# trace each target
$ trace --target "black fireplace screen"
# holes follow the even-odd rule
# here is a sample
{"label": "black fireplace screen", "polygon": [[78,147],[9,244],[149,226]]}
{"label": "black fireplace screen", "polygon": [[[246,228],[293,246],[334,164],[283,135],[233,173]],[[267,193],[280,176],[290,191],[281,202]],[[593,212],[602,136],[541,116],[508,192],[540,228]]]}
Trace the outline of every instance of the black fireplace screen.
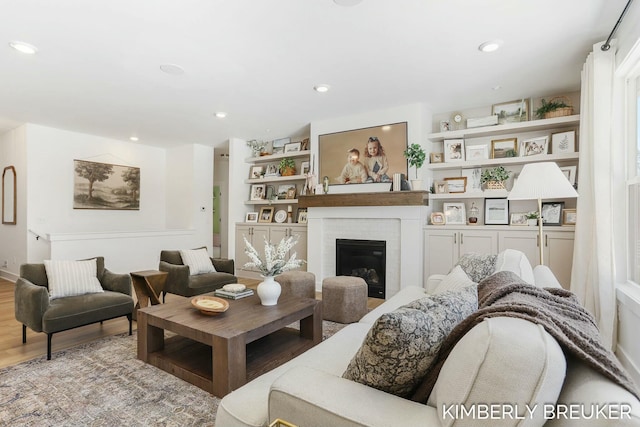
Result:
{"label": "black fireplace screen", "polygon": [[368,286],[368,297],[385,299],[386,294],[385,289],[386,241],[364,240],[336,239],[336,275],[363,277]]}

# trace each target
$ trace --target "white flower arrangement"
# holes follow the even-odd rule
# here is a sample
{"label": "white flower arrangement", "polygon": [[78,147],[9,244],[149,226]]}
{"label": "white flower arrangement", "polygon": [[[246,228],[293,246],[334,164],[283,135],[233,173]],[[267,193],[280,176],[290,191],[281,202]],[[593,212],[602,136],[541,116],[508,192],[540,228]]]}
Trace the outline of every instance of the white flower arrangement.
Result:
{"label": "white flower arrangement", "polygon": [[264,261],[258,252],[244,236],[243,236],[246,247],[245,254],[252,260],[244,265],[245,268],[257,268],[264,277],[275,276],[287,271],[300,267],[306,261],[296,258],[296,252],[292,253],[288,260],[285,259],[287,254],[298,241],[298,236],[292,236],[281,239],[277,246],[273,245],[265,238],[265,248],[264,252],[265,256]]}
{"label": "white flower arrangement", "polygon": [[267,143],[266,141],[260,141],[253,139],[255,140],[251,140],[247,141],[247,144],[255,153],[259,153],[266,147]]}

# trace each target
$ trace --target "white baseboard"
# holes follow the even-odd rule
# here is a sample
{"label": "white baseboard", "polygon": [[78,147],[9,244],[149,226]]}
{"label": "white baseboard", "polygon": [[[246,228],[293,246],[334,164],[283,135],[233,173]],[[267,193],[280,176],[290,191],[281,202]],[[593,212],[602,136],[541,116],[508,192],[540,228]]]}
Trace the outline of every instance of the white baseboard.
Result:
{"label": "white baseboard", "polygon": [[19,276],[15,274],[5,270],[0,269],[0,277],[12,282],[15,283],[19,277]]}

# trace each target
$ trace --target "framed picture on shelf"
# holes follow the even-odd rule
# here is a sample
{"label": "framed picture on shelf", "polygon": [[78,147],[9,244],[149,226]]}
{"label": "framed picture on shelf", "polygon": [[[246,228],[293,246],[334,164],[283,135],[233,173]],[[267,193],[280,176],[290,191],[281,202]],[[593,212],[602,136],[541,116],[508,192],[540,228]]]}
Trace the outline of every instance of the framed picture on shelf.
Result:
{"label": "framed picture on shelf", "polygon": [[467,161],[488,159],[488,146],[484,144],[480,145],[468,146],[466,148],[466,159]]}
{"label": "framed picture on shelf", "polygon": [[446,132],[451,130],[451,124],[449,120],[441,120],[440,123],[440,132]]}
{"label": "framed picture on shelf", "polygon": [[272,206],[268,206],[270,207],[262,207],[260,210],[259,216],[258,218],[258,222],[263,223],[271,223],[273,218],[275,208]]}
{"label": "framed picture on shelf", "polygon": [[461,172],[462,177],[466,177],[466,192],[482,192],[481,175],[481,166],[476,168],[462,169]]}
{"label": "framed picture on shelf", "polygon": [[575,152],[575,131],[568,131],[566,132],[556,133],[551,135],[551,153],[555,154],[562,153],[571,153]]}
{"label": "framed picture on shelf", "polygon": [[445,194],[449,193],[448,187],[448,183],[445,181],[434,181],[434,188],[435,194]]}
{"label": "framed picture on shelf", "polygon": [[277,198],[280,199],[286,199],[290,188],[292,187],[291,184],[283,184],[278,186],[277,193]]}
{"label": "framed picture on shelf", "polygon": [[493,199],[485,199],[485,204],[484,221],[485,225],[508,225],[510,220],[509,215],[509,203],[508,199],[504,198]]}
{"label": "framed picture on shelf", "polygon": [[301,167],[302,175],[305,175],[310,172],[310,162],[308,161],[304,161],[301,163]]}
{"label": "framed picture on shelf", "polygon": [[252,184],[250,188],[250,200],[261,200],[265,198],[266,186],[265,184]]}
{"label": "framed picture on shelf", "polygon": [[281,176],[280,175],[278,165],[274,164],[270,164],[266,166],[265,171],[265,177]]}
{"label": "framed picture on shelf", "polygon": [[260,165],[261,166],[255,165],[257,166],[252,166],[250,169],[250,174],[249,178],[252,179],[257,179],[264,175],[265,171],[265,167]]}
{"label": "framed picture on shelf", "polygon": [[297,212],[297,223],[307,223],[307,208],[299,208]]}
{"label": "framed picture on shelf", "polygon": [[510,218],[510,225],[515,226],[527,226],[528,224],[527,217],[527,213],[511,213]]}
{"label": "framed picture on shelf", "polygon": [[272,200],[276,198],[277,198],[277,196],[275,188],[273,185],[267,185],[266,188],[266,197],[264,197],[268,200]]}
{"label": "framed picture on shelf", "polygon": [[286,144],[290,143],[290,138],[279,138],[281,139],[277,139],[273,140],[272,144],[273,148],[273,154],[280,154],[284,152],[284,148]]}
{"label": "framed picture on shelf", "polygon": [[432,212],[430,216],[432,226],[433,225],[445,225],[446,222],[444,213],[442,212]]}
{"label": "framed picture on shelf", "polygon": [[553,225],[561,225],[562,215],[562,211],[564,207],[564,202],[542,202],[542,209],[541,213],[543,224],[548,226]]}
{"label": "framed picture on shelf", "polygon": [[576,209],[563,209],[562,214],[563,217],[562,222],[563,225],[575,225],[576,223],[577,218]]}
{"label": "framed picture on shelf", "polygon": [[462,225],[466,225],[466,211],[465,204],[457,202],[455,203],[444,203],[443,207],[446,224]]}
{"label": "framed picture on shelf", "polygon": [[542,136],[521,141],[520,148],[520,157],[528,156],[541,155],[547,154],[548,150],[548,136]]}
{"label": "framed picture on shelf", "polygon": [[507,139],[491,140],[491,158],[498,158],[517,157],[518,146],[517,143],[517,138],[505,138]]}
{"label": "framed picture on shelf", "polygon": [[443,153],[438,153],[432,152],[434,153],[430,153],[430,163],[443,163],[444,160]]}
{"label": "framed picture on shelf", "polygon": [[258,221],[258,212],[247,212],[245,216],[245,222],[250,222],[254,223]]}
{"label": "framed picture on shelf", "polygon": [[292,186],[287,189],[286,198],[287,199],[295,199],[296,197],[296,187],[294,186]]}
{"label": "framed picture on shelf", "polygon": [[529,120],[529,99],[521,99],[513,101],[492,105],[492,115],[498,115],[498,124],[524,122]]}
{"label": "framed picture on shelf", "polygon": [[444,179],[448,185],[448,193],[462,193],[466,192],[467,178],[465,177],[449,177]]}
{"label": "framed picture on shelf", "polygon": [[294,143],[289,143],[284,146],[284,153],[294,152],[298,152],[301,151],[301,142],[292,142]]}
{"label": "framed picture on shelf", "polygon": [[310,140],[309,138],[304,138],[301,142],[301,150],[304,151],[309,150]]}
{"label": "framed picture on shelf", "polygon": [[577,166],[573,165],[574,166],[566,166],[560,167],[560,169],[567,178],[571,185],[575,185],[576,177]]}
{"label": "framed picture on shelf", "polygon": [[461,162],[465,160],[465,152],[464,139],[452,139],[450,140],[444,140],[444,159],[445,163],[454,162]]}

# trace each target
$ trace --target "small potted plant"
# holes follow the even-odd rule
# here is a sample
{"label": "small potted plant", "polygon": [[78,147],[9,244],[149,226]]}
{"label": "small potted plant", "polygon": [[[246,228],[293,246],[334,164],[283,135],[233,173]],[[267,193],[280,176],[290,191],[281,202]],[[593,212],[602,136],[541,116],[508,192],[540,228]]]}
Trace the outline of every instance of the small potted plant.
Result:
{"label": "small potted plant", "polygon": [[414,190],[420,190],[422,187],[422,180],[418,179],[418,169],[422,167],[426,158],[426,154],[423,148],[418,144],[411,144],[403,154],[407,158],[409,165],[415,167],[415,174],[416,178],[413,180],[411,180],[412,188]]}
{"label": "small potted plant", "polygon": [[541,101],[542,105],[536,111],[536,116],[540,119],[545,118],[560,117],[564,116],[571,115],[573,111],[573,107],[569,105],[564,101],[565,97],[556,97],[547,102],[544,98]]}
{"label": "small potted plant", "polygon": [[536,211],[533,211],[526,213],[527,223],[530,226],[535,226],[537,225],[537,221],[539,217],[539,213]]}
{"label": "small potted plant", "polygon": [[251,140],[247,141],[247,146],[248,146],[252,149],[254,158],[255,157],[260,157],[263,151],[267,144],[267,142],[263,141],[258,141],[254,139],[255,140]]}
{"label": "small potted plant", "polygon": [[489,169],[484,170],[481,175],[481,183],[484,184],[486,183],[487,189],[491,190],[502,189],[506,189],[505,185],[505,181],[510,177],[511,171],[506,170],[503,166],[500,166]]}
{"label": "small potted plant", "polygon": [[290,176],[295,175],[296,171],[295,162],[292,158],[289,158],[285,157],[280,160],[279,167],[281,175],[282,176]]}

